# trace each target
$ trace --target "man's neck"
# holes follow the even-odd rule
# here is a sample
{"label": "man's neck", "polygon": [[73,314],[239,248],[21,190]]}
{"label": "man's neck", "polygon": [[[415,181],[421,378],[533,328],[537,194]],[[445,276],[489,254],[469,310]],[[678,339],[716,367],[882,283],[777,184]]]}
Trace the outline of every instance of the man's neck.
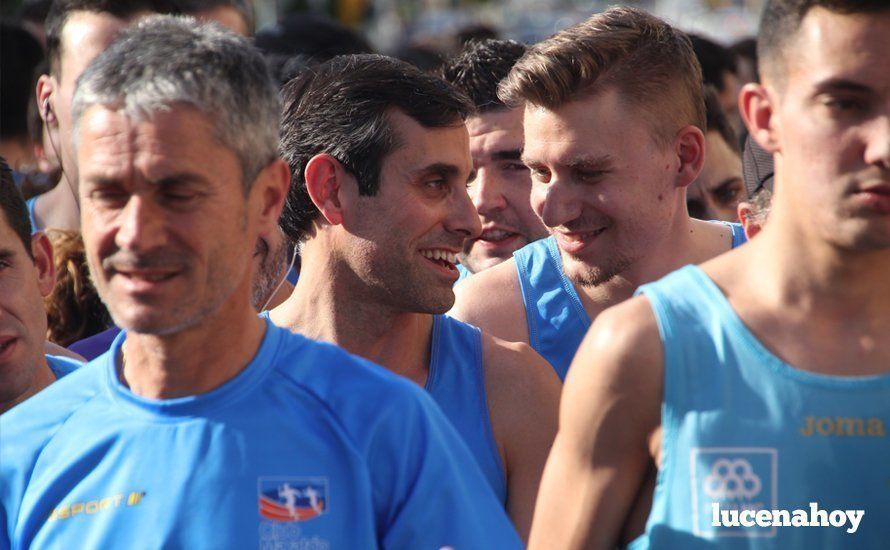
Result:
{"label": "man's neck", "polygon": [[200,324],[171,335],[159,336],[147,334],[128,333],[123,349],[121,379],[133,392],[143,397],[158,399],[168,399],[206,393],[218,387],[234,377],[246,367],[257,353],[265,331],[265,325],[246,301],[237,309],[238,315],[217,314],[211,319],[202,320]]}
{"label": "man's neck", "polygon": [[605,283],[594,286],[583,286],[573,283],[588,314],[593,319],[604,310],[630,298],[639,286],[652,282],[688,264],[699,264],[731,248],[731,230],[722,225],[713,224],[690,218],[683,211],[667,229],[659,235],[653,235],[649,245],[650,252],[638,260],[626,270]]}
{"label": "man's neck", "polygon": [[886,312],[890,311],[890,250],[858,251],[844,250],[815,236],[816,228],[783,221],[783,212],[775,211],[761,233],[756,238],[757,263],[763,279],[762,289],[777,306],[810,309],[814,315],[837,315],[840,321],[847,315],[859,316],[873,311],[886,318]]}
{"label": "man's neck", "polygon": [[355,274],[337,274],[335,269],[325,269],[323,259],[320,263],[304,257],[304,267],[293,293],[287,301],[269,314],[273,322],[310,338],[333,343],[352,353],[370,360],[423,386],[428,374],[433,315],[396,311],[371,297],[362,282],[353,279]]}
{"label": "man's neck", "polygon": [[45,229],[52,228],[78,231],[80,227],[80,214],[79,205],[76,198],[77,189],[63,173],[58,184],[50,190],[37,198],[35,210],[35,216],[41,227]]}

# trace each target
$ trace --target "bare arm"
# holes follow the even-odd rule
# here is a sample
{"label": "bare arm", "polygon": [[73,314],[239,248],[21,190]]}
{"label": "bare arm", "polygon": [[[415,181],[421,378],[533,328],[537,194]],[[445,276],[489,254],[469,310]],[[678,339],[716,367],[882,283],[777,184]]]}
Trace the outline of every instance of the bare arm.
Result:
{"label": "bare arm", "polygon": [[582,344],[569,372],[563,393],[559,419],[559,431],[546,466],[537,503],[529,547],[570,549],[583,548],[615,549],[653,460],[650,444],[660,425],[660,408],[662,393],[662,350],[656,323],[647,299],[639,296],[606,311],[599,316]]}
{"label": "bare arm", "polygon": [[507,511],[521,537],[526,541],[530,530],[536,497],[542,474],[556,431],[561,385],[551,366],[526,344],[512,344],[487,336],[483,336],[483,350],[485,358],[485,384],[494,433],[505,465],[507,478]]}
{"label": "bare arm", "polygon": [[449,315],[460,320],[476,326],[489,334],[510,342],[522,342],[528,344],[529,339],[525,309],[522,298],[521,289],[514,260],[511,259],[496,266],[474,275],[455,287],[456,301]]}

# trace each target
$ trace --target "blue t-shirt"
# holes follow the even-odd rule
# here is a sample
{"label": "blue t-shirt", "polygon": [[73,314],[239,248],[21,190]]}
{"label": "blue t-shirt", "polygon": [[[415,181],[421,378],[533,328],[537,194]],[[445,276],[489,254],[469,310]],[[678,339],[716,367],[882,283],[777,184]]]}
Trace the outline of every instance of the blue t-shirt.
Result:
{"label": "blue t-shirt", "polygon": [[[775,356],[749,331],[715,283],[698,267],[688,266],[638,290],[650,300],[664,347],[664,382],[662,416],[662,458],[646,533],[631,544],[631,548],[742,549],[830,548],[886,549],[890,539],[890,376],[830,376],[794,368]],[[732,510],[783,510],[800,517],[811,517],[812,502],[822,511],[865,510],[855,533],[846,532],[854,527],[849,520],[844,527],[744,526],[732,519]],[[724,510],[730,526],[721,525]],[[715,504],[720,518],[714,526]]]}
{"label": "blue t-shirt", "polygon": [[506,503],[507,485],[504,467],[493,432],[485,385],[481,333],[478,328],[447,316],[437,315],[434,319],[429,372],[425,387],[468,446],[500,501]]}
{"label": "blue t-shirt", "polygon": [[208,393],[169,400],[146,399],[129,392],[116,375],[124,333],[116,339],[111,351],[0,417],[0,548],[336,548],[519,548],[518,537],[466,446],[429,396],[413,383],[331,345],[311,341],[268,323],[266,333],[254,360],[234,378]]}
{"label": "blue t-shirt", "polygon": [[67,357],[46,354],[47,363],[57,380],[73,372],[84,365],[83,362]]}
{"label": "blue t-shirt", "polygon": [[[591,321],[572,282],[564,273],[561,256],[554,236],[530,244],[514,252],[514,256],[526,314],[530,346],[549,362],[561,380],[564,380],[572,360],[583,339],[591,325]],[[732,232],[732,249],[747,241],[741,224],[715,221],[729,227]]]}

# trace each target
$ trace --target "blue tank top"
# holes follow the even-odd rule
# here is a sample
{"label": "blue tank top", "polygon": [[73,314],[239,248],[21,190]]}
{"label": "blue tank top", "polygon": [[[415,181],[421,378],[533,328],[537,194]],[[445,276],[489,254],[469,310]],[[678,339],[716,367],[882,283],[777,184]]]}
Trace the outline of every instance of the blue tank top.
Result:
{"label": "blue tank top", "polygon": [[[714,548],[774,549],[797,548],[888,548],[890,534],[890,375],[843,377],[812,373],[789,366],[766,349],[745,326],[715,283],[698,268],[690,265],[638,290],[651,302],[664,346],[664,393],[662,409],[662,460],[645,534],[633,542],[629,548]],[[848,520],[844,527],[744,526],[732,520],[732,510],[788,510],[790,517],[823,519],[812,512],[810,503],[817,503],[819,511],[865,510],[855,533],[847,533],[853,524]],[[731,527],[719,524],[725,510]],[[719,523],[714,525],[715,504]]]}
{"label": "blue tank top", "polygon": [[[584,307],[571,280],[564,273],[560,253],[554,237],[550,237],[530,244],[514,253],[527,321],[530,346],[534,349],[552,365],[560,380],[564,380],[572,360],[591,324],[591,320]],[[732,249],[747,241],[741,224],[718,221],[713,221],[730,227],[732,234]]]}
{"label": "blue tank top", "polygon": [[429,373],[425,388],[442,410],[470,449],[487,479],[502,503],[506,503],[507,488],[503,464],[494,438],[486,396],[483,363],[481,333],[476,327],[443,315],[436,315],[434,319]]}
{"label": "blue tank top", "polygon": [[38,227],[35,216],[35,211],[37,196],[25,200],[31,224],[32,233],[42,230],[42,227]]}

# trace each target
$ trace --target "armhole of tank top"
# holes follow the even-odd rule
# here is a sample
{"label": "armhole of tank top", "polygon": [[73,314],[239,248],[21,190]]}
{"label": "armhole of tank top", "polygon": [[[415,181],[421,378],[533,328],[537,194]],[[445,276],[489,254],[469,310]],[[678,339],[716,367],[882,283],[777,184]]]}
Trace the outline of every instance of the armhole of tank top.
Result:
{"label": "armhole of tank top", "polygon": [[493,456],[494,461],[500,474],[499,477],[505,500],[507,492],[507,478],[505,465],[498,449],[491,418],[491,412],[488,406],[487,397],[487,391],[484,367],[484,356],[482,348],[482,331],[477,327],[468,324],[473,333],[473,345],[474,351],[473,355],[477,381],[478,386],[480,390],[479,394],[481,410],[486,412],[483,418],[484,426],[489,444],[489,448]]}
{"label": "armhole of tank top", "polygon": [[540,350],[540,343],[536,320],[534,313],[530,308],[533,308],[536,303],[533,286],[527,268],[527,263],[530,258],[530,253],[527,255],[524,248],[516,252],[514,255],[523,306],[525,313],[529,345],[536,350]]}
{"label": "armhole of tank top", "polygon": [[676,378],[683,375],[679,370],[682,364],[682,353],[676,346],[671,343],[676,332],[672,316],[669,309],[661,298],[661,293],[654,289],[645,287],[641,290],[648,300],[656,320],[662,345],[663,357],[662,371],[663,383],[663,391],[661,407],[661,463],[657,468],[656,480],[653,497],[653,508],[655,504],[655,497],[658,492],[665,490],[665,486],[672,478],[671,471],[676,460],[674,456],[674,446],[679,420],[674,416],[672,404],[677,400],[674,388]]}

